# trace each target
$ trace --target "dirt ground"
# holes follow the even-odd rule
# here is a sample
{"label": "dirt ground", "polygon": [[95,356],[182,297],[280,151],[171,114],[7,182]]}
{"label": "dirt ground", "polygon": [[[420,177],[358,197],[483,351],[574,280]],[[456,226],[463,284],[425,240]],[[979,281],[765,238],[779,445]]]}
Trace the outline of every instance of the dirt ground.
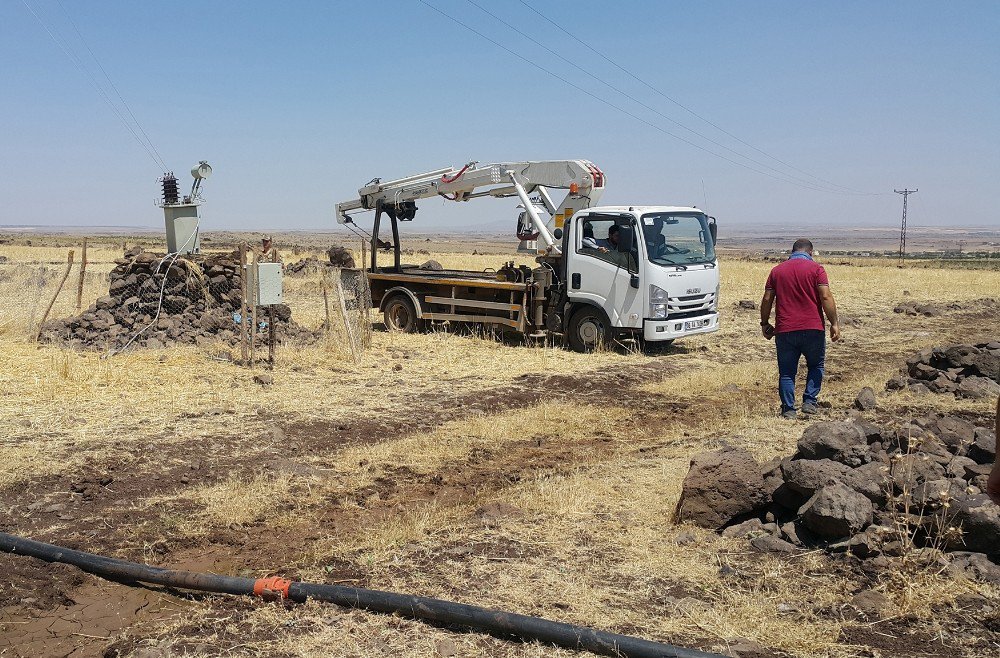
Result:
{"label": "dirt ground", "polygon": [[[260,385],[251,371],[220,358],[220,349],[174,348],[126,353],[109,359],[32,343],[30,333],[58,278],[60,247],[0,244],[0,301],[7,302],[0,318],[0,530],[89,551],[174,568],[253,577],[272,575],[442,597],[737,655],[844,658],[973,657],[1000,655],[1000,587],[953,578],[905,556],[881,573],[852,558],[813,552],[782,556],[752,553],[747,543],[670,522],[690,455],[725,444],[744,446],[762,460],[790,452],[805,424],[777,419],[773,346],[758,336],[758,312],[736,308],[738,299],[756,300],[770,264],[732,257],[723,260],[723,328],[717,333],[680,342],[654,355],[623,347],[588,356],[451,330],[408,336],[374,331],[371,346],[356,361],[338,334],[319,346],[281,348],[270,384]],[[560,656],[575,653],[313,603],[297,606],[109,583],[64,566],[0,554],[0,656],[528,656]],[[843,418],[859,388],[868,384],[880,393],[871,420],[891,425],[932,410],[954,412],[989,427],[992,402],[882,392],[884,383],[916,349],[994,334],[1000,324],[1000,272],[899,268],[876,262],[839,262],[828,267],[845,323],[845,339],[828,351],[825,418]],[[318,326],[323,302],[315,280],[287,282],[293,317]],[[473,255],[463,248],[429,254],[447,266],[486,267],[498,257]],[[852,604],[852,596],[866,589],[886,594],[891,609],[876,617]],[[944,311],[940,317],[911,317],[891,311],[904,298],[937,303]],[[103,265],[119,246],[96,248],[86,295],[101,295]],[[56,313],[70,313],[72,302],[58,301]]]}

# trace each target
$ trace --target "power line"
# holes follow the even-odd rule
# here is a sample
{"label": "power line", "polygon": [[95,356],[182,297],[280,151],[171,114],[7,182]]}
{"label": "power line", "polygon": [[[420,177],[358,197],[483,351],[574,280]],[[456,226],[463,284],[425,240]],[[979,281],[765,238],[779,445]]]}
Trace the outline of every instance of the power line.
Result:
{"label": "power line", "polygon": [[125,108],[131,118],[143,136],[162,166],[165,172],[168,167],[153,143],[119,90],[112,80],[96,55],[74,21],[61,0],[56,0],[58,4],[79,38],[84,45],[94,61],[97,65]]}
{"label": "power line", "polygon": [[901,227],[899,253],[899,263],[902,264],[905,255],[906,245],[907,215],[907,203],[909,194],[917,193],[918,189],[909,190],[905,188],[902,190],[894,190],[894,192],[903,196],[903,201]]}
{"label": "power line", "polygon": [[[818,185],[812,181],[795,176],[782,171],[766,163],[750,157],[700,132],[689,127],[665,114],[656,108],[638,99],[557,52],[492,12],[474,0],[466,1],[505,26],[562,61],[610,89],[678,127],[738,157],[746,160],[758,166],[772,171],[778,174],[809,185]],[[830,189],[830,193],[845,194],[856,194],[844,188],[843,190]]]}
{"label": "power line", "polygon": [[105,90],[98,82],[94,76],[81,60],[67,45],[63,43],[28,3],[27,0],[22,0],[22,3],[35,18],[52,40],[63,52],[89,79],[95,88],[105,100],[111,109],[140,146],[144,149],[156,166],[165,171],[167,168],[165,164],[157,155],[151,147],[151,144],[147,145],[139,136],[123,115],[120,110],[113,102]]}
{"label": "power line", "polygon": [[460,20],[448,14],[425,0],[418,1],[434,11],[496,46],[509,54],[601,103],[618,111],[647,126],[687,144],[737,166],[741,167],[773,179],[814,191],[830,193],[837,193],[828,189],[813,185],[804,184],[788,178],[779,176],[732,159],[676,134],[639,116],[632,112],[601,97],[503,45]]}
{"label": "power line", "polygon": [[570,32],[557,22],[547,16],[524,0],[518,0],[521,4],[596,55],[666,100],[738,142],[787,168],[805,175],[816,180],[857,195],[880,195],[881,193],[862,192],[833,182],[822,178],[787,162],[749,143],[678,101],[651,84],[592,46],[585,40]]}

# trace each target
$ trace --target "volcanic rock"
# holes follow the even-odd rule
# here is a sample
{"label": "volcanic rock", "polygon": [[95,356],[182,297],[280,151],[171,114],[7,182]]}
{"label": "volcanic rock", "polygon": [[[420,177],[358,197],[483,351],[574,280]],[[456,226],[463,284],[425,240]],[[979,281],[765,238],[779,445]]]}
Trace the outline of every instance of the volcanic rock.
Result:
{"label": "volcanic rock", "polygon": [[970,445],[973,441],[976,428],[972,423],[953,416],[944,416],[936,421],[936,432],[938,436],[946,445],[953,450],[957,450],[962,446]]}
{"label": "volcanic rock", "polygon": [[891,476],[896,490],[900,492],[904,490],[912,491],[919,483],[945,478],[945,468],[925,454],[914,453],[900,455],[894,459],[891,468]]}
{"label": "volcanic rock", "polygon": [[996,461],[997,443],[997,438],[994,432],[984,428],[976,428],[974,432],[972,444],[968,448],[968,457],[980,464],[990,464]]}
{"label": "volcanic rock", "polygon": [[[999,341],[991,341],[974,344],[965,344],[925,349],[906,360],[906,372],[911,378],[906,381],[905,388],[916,393],[924,392],[919,384],[936,393],[976,399],[1000,394],[1000,350],[990,347]],[[905,378],[895,376],[886,383],[887,390],[902,390]]]}
{"label": "volcanic rock", "polygon": [[848,466],[829,459],[810,460],[806,459],[796,459],[783,462],[781,468],[784,478],[785,484],[803,497],[803,501],[807,500],[821,488],[829,483],[842,481],[849,470]]}
{"label": "volcanic rock", "polygon": [[953,576],[986,583],[1000,584],[1000,566],[990,561],[983,553],[964,551],[955,551],[950,554],[950,561],[948,570]]}
{"label": "volcanic rock", "polygon": [[989,378],[971,375],[963,378],[961,382],[959,383],[955,392],[958,396],[967,398],[978,399],[997,396],[1000,392],[1000,384]]}
{"label": "volcanic rock", "polygon": [[840,483],[835,483],[823,487],[799,509],[799,513],[805,526],[818,536],[831,539],[847,537],[865,528],[872,522],[873,508],[871,501],[866,497]]}
{"label": "volcanic rock", "polygon": [[326,253],[330,264],[339,268],[352,268],[356,267],[354,259],[350,251],[341,246],[332,246]]}
{"label": "volcanic rock", "polygon": [[732,538],[738,538],[758,536],[768,534],[764,527],[765,524],[758,518],[751,518],[744,522],[729,526],[723,529],[721,533],[723,537]]}
{"label": "volcanic rock", "polygon": [[887,380],[885,388],[889,391],[896,391],[903,390],[907,385],[907,379],[901,375],[897,375]]}
{"label": "volcanic rock", "polygon": [[952,524],[961,527],[962,533],[961,539],[952,541],[953,548],[985,553],[1000,553],[1000,506],[995,505],[985,494],[981,494],[956,501],[953,505],[954,513]]}
{"label": "volcanic rock", "polygon": [[690,469],[683,482],[681,496],[676,508],[675,517],[677,521],[689,521],[703,527],[718,529],[741,517],[757,510],[767,503],[763,477],[760,470],[760,466],[747,450],[731,448],[726,450],[697,454],[692,459]]}
{"label": "volcanic rock", "polygon": [[868,444],[865,434],[856,424],[841,421],[821,422],[809,426],[803,433],[797,444],[799,457],[805,459],[831,459],[850,465],[857,465],[861,464],[860,457],[867,449]]}
{"label": "volcanic rock", "polygon": [[974,473],[971,477],[969,474],[971,469],[979,465],[976,462],[968,457],[960,456],[956,456],[946,465],[946,476],[962,480],[966,480],[978,473]]}
{"label": "volcanic rock", "polygon": [[874,391],[869,387],[864,387],[857,395],[854,402],[854,407],[859,410],[864,411],[868,411],[875,408],[876,404],[876,399]]}
{"label": "volcanic rock", "polygon": [[[41,339],[77,348],[115,349],[127,345],[159,348],[178,343],[206,345],[216,341],[235,342],[238,336],[241,311],[241,276],[238,253],[205,255],[193,254],[167,259],[160,255],[133,249],[116,263],[109,275],[109,295],[103,296],[77,317],[50,320],[42,328]],[[307,342],[315,339],[315,334],[292,322],[288,305],[277,305],[272,308],[276,317],[275,328],[278,341],[283,342],[292,338]],[[148,326],[156,317],[156,326]]]}
{"label": "volcanic rock", "polygon": [[844,476],[843,483],[850,488],[871,500],[873,504],[881,506],[885,504],[887,495],[889,472],[888,467],[878,461],[874,461],[847,471]]}

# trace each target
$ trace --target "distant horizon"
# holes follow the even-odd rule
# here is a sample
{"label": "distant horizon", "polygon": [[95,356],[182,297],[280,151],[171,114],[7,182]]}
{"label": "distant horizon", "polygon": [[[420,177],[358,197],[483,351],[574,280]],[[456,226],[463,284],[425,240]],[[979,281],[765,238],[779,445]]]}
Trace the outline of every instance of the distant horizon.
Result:
{"label": "distant horizon", "polygon": [[[740,234],[756,230],[767,230],[791,228],[822,232],[841,229],[856,231],[880,231],[899,232],[900,225],[872,225],[848,223],[819,226],[804,222],[791,222],[745,223],[729,225],[720,222],[720,227],[725,232]],[[162,225],[119,225],[113,224],[95,225],[48,224],[0,224],[0,232],[43,232],[78,233],[92,231],[98,234],[102,231],[115,232],[133,231],[145,233],[155,233],[164,231]],[[504,235],[510,232],[502,227],[488,226],[479,228],[429,224],[418,226],[408,222],[400,232],[404,235],[426,235],[430,232],[465,235],[470,234]],[[352,234],[350,230],[335,224],[329,227],[317,228],[289,227],[272,229],[247,228],[243,229],[217,228],[207,228],[200,231],[204,235],[216,233],[319,233]],[[985,231],[1000,235],[1000,225],[986,225],[976,224],[960,225],[908,224],[907,232],[926,231],[944,232]]]}
{"label": "distant horizon", "polygon": [[[181,48],[176,29],[165,29],[162,6],[137,1],[0,3],[0,79],[4,153],[0,160],[0,224],[12,226],[107,226],[111,218],[130,218],[108,230],[142,230],[160,225],[153,201],[161,196],[159,178],[173,170],[185,194],[193,186],[188,170],[204,158],[214,169],[203,189],[205,229],[334,231],[334,204],[350,199],[373,177],[389,180],[470,162],[588,159],[601,169],[608,184],[599,205],[695,205],[736,231],[762,226],[899,225],[902,187],[920,190],[908,198],[910,226],[954,225],[1000,227],[992,191],[1000,174],[999,3],[976,0],[950,5],[930,1],[821,3],[712,1],[699,3],[599,2],[592,0],[549,0],[538,7],[495,2],[488,13],[463,0],[416,2],[198,3],[182,0],[170,9],[184,20]],[[513,230],[517,199],[485,200],[468,205],[433,197],[420,201],[420,230],[466,233]],[[373,25],[393,38],[375,40],[357,25]]]}

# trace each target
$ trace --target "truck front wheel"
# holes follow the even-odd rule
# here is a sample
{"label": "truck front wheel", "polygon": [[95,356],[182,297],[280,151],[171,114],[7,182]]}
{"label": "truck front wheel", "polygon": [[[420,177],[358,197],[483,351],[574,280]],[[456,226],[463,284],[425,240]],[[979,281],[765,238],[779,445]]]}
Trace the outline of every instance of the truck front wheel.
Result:
{"label": "truck front wheel", "polygon": [[571,317],[568,328],[568,337],[570,346],[574,351],[584,353],[592,352],[604,345],[610,337],[610,329],[609,324],[603,312],[595,308],[585,306],[576,311]]}
{"label": "truck front wheel", "polygon": [[395,294],[384,305],[384,322],[387,330],[408,333],[414,333],[420,330],[422,322],[418,317],[413,303],[407,295],[401,294]]}

